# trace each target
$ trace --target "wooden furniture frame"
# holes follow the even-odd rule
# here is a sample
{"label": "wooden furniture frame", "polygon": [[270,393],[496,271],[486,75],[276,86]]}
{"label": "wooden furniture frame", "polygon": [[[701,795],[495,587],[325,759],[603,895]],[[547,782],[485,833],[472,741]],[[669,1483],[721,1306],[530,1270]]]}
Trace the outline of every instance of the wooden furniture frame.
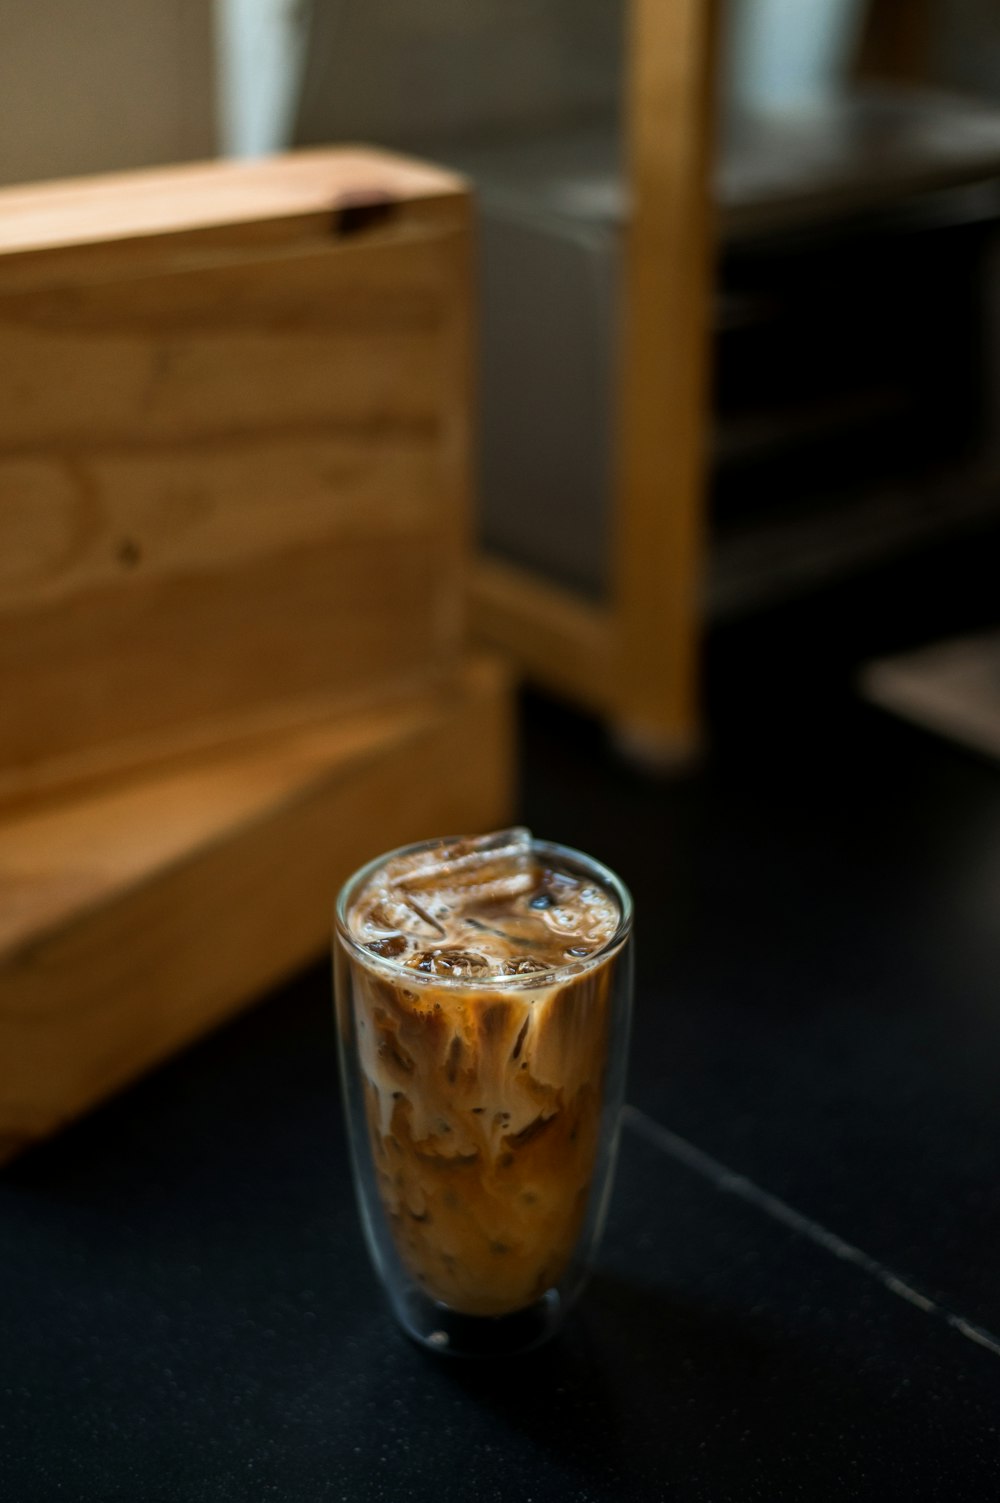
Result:
{"label": "wooden furniture frame", "polygon": [[535,573],[488,555],[480,558],[473,578],[472,623],[478,634],[509,652],[525,675],[608,719],[622,748],[643,764],[668,765],[693,753],[700,737],[697,692],[713,226],[710,186],[719,0],[631,0],[627,46],[626,110],[631,211],[626,236],[618,385],[610,595],[606,605],[597,606]]}

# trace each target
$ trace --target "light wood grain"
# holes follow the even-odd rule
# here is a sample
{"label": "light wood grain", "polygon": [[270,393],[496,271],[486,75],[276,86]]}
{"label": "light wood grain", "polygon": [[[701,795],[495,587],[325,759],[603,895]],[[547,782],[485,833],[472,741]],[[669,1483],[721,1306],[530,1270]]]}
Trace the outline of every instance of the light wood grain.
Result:
{"label": "light wood grain", "polygon": [[619,394],[613,609],[615,625],[615,719],[620,740],[646,761],[670,760],[695,745],[699,718],[697,697],[705,471],[712,237],[710,175],[715,97],[716,0],[631,0],[627,113],[631,215],[627,228]]}
{"label": "light wood grain", "polygon": [[63,1123],[234,1010],[239,1004],[323,950],[329,939],[333,898],[341,881],[361,862],[401,841],[499,826],[510,817],[511,723],[507,679],[493,662],[471,663],[448,694],[287,734],[235,752],[214,752],[160,772],[0,821],[0,1156],[8,1155]]}
{"label": "light wood grain", "polygon": [[470,619],[473,630],[484,642],[500,643],[525,677],[599,713],[606,712],[613,700],[612,669],[612,624],[608,612],[552,585],[535,574],[495,558],[479,558],[472,573]]}
{"label": "light wood grain", "polygon": [[379,152],[305,152],[254,164],[218,164],[0,192],[0,722],[0,798],[272,725],[285,725],[438,679],[456,663],[462,635],[468,491],[470,249],[468,202],[457,178]]}
{"label": "light wood grain", "polygon": [[208,231],[218,244],[219,232],[230,226],[249,233],[269,226],[282,241],[332,225],[334,211],[361,198],[408,204],[460,194],[464,183],[458,175],[424,162],[364,147],[301,150],[248,161],[212,161],[131,172],[102,174],[0,189],[0,256],[162,236],[176,238],[192,231]]}

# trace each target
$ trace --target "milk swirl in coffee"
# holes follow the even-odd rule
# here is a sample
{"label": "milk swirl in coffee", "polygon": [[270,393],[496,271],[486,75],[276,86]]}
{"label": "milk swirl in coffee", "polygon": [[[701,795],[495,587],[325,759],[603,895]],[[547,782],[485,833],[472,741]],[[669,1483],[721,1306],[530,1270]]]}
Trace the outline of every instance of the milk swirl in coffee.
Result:
{"label": "milk swirl in coffee", "polygon": [[464,1314],[503,1315],[528,1306],[561,1278],[571,1256],[587,1205],[599,1136],[619,907],[611,892],[570,870],[539,862],[527,831],[517,830],[481,838],[446,841],[388,859],[357,892],[346,919],[357,948],[351,955],[355,1023],[368,1127],[379,1191],[398,1253],[411,1275],[431,1297]]}

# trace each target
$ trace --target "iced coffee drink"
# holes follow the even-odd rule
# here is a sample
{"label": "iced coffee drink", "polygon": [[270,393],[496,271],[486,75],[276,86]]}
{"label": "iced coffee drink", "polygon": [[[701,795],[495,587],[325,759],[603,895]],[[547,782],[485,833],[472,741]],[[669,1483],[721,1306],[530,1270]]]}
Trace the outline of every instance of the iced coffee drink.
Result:
{"label": "iced coffee drink", "polygon": [[623,892],[603,870],[533,841],[525,830],[485,837],[444,841],[396,853],[363,872],[348,895],[340,917],[338,988],[346,1066],[354,1073],[367,1144],[364,1158],[376,1190],[368,1214],[381,1215],[395,1257],[416,1289],[437,1304],[463,1316],[500,1317],[524,1310],[564,1282],[587,1219],[595,1216],[595,1170],[609,1155],[609,1091],[620,1094],[620,1081],[609,1080],[613,1039],[624,1024],[615,1015],[615,979],[623,947]]}

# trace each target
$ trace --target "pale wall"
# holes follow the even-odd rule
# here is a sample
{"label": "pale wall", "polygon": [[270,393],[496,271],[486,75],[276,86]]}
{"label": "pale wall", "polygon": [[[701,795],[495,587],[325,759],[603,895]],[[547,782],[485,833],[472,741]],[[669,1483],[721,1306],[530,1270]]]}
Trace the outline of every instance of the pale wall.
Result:
{"label": "pale wall", "polygon": [[211,0],[0,0],[0,183],[135,167],[214,155],[216,147]]}

